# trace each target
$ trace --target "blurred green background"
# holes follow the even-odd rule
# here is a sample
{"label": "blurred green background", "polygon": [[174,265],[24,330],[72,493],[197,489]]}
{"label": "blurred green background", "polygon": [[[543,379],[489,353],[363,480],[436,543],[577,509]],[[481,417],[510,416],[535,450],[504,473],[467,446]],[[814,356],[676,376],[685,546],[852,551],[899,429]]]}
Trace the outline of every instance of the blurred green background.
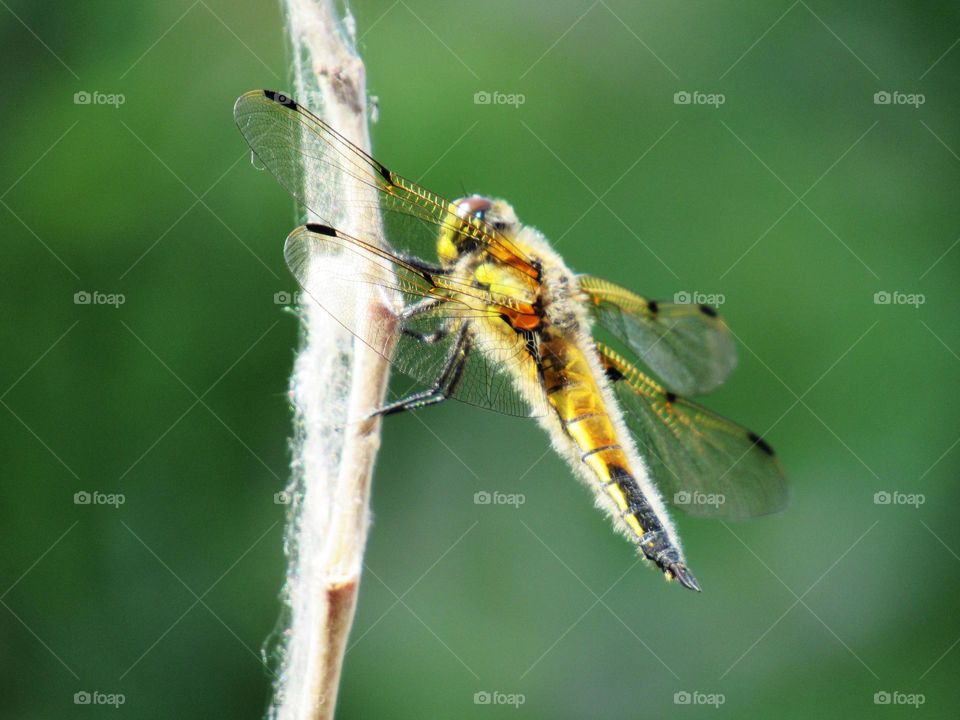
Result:
{"label": "blurred green background", "polygon": [[[374,151],[386,164],[449,197],[476,191],[510,198],[522,218],[555,239],[570,265],[664,299],[681,292],[723,295],[722,310],[740,342],[740,368],[706,403],[769,437],[789,470],[794,497],[786,514],[737,525],[677,518],[689,560],[706,592],[689,594],[641,566],[533,424],[454,403],[386,421],[374,492],[375,521],[340,701],[342,718],[812,717],[958,717],[960,529],[956,521],[958,445],[960,166],[960,11],[951,3],[630,3],[397,2],[359,0],[353,4],[371,92],[380,99]],[[233,99],[248,88],[289,88],[281,10],[276,2],[40,3],[4,0],[0,9],[3,245],[2,321],[3,552],[0,556],[0,714],[11,719],[86,716],[259,718],[269,702],[271,677],[259,655],[281,616],[283,506],[273,500],[288,478],[290,418],[286,389],[298,324],[273,295],[295,289],[282,260],[282,241],[297,219],[290,199],[268,173],[256,171],[231,118]],[[77,706],[75,692],[123,693],[122,707]],[[479,491],[523,494],[520,507],[474,505]],[[522,106],[474,104],[480,91],[523,94]],[[123,493],[123,505],[75,504],[77,492]],[[123,305],[74,304],[77,292],[123,294]],[[675,103],[678,92],[724,95],[722,105]],[[80,92],[123,95],[122,105],[74,103]],[[522,706],[476,703],[476,693],[522,696]],[[903,93],[887,105],[873,101],[877,92]]]}

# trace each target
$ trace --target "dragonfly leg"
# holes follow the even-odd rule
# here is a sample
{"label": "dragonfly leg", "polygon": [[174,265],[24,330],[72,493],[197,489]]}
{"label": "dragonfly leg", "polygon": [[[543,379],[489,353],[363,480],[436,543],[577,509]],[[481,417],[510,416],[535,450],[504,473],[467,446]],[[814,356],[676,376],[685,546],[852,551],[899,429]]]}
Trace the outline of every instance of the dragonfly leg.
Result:
{"label": "dragonfly leg", "polygon": [[[426,298],[405,308],[399,315],[400,322],[403,322],[429,311],[440,305],[441,301],[435,298]],[[433,344],[443,339],[448,333],[447,328],[441,328],[430,333],[424,333],[419,331],[404,327],[401,332],[405,335],[428,344]]]}
{"label": "dragonfly leg", "polygon": [[[460,382],[469,356],[469,339],[465,327],[460,332],[456,341],[452,346],[445,365],[441,374],[433,387],[389,404],[379,410],[374,414],[384,416],[404,411],[417,409],[438,403],[450,397],[456,389]],[[432,342],[436,340],[426,340]]]}
{"label": "dragonfly leg", "polygon": [[428,334],[405,328],[402,331],[403,334],[425,343],[429,344],[433,344],[441,340],[448,335],[448,331],[444,329],[440,329]]}
{"label": "dragonfly leg", "polygon": [[399,315],[400,320],[407,320],[437,307],[442,303],[439,298],[428,297],[421,300],[406,307]]}

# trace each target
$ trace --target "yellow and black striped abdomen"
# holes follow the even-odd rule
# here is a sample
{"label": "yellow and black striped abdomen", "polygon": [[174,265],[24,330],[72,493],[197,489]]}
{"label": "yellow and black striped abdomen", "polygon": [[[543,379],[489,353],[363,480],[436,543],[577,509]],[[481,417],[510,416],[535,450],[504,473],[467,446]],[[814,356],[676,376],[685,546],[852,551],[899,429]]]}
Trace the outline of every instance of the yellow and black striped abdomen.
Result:
{"label": "yellow and black striped abdomen", "polygon": [[581,462],[589,467],[598,485],[594,489],[610,498],[620,518],[634,536],[644,556],[663,570],[668,578],[676,577],[685,585],[698,590],[699,586],[684,565],[679,549],[673,543],[639,484],[634,473],[641,468],[633,468],[623,443],[629,440],[619,437],[617,426],[611,417],[591,364],[582,349],[565,337],[546,331],[541,336],[541,363],[544,385],[548,401],[568,437],[578,449]]}
{"label": "yellow and black striped abdomen", "polygon": [[579,449],[581,462],[588,466],[606,494],[612,499],[622,517],[640,540],[649,529],[631,510],[631,500],[637,493],[628,458],[606,407],[591,366],[581,350],[573,343],[558,337],[546,339],[541,346],[543,379],[549,402],[568,436]]}

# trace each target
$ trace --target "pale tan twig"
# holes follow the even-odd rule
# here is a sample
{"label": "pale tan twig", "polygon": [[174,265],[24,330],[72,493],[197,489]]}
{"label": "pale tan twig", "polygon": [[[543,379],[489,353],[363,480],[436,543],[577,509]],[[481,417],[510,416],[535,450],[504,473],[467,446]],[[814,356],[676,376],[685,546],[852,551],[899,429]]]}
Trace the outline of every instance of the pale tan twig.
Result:
{"label": "pale tan twig", "polygon": [[[284,594],[289,607],[289,620],[280,649],[280,678],[270,715],[277,720],[327,720],[333,717],[347,637],[353,621],[369,523],[369,503],[372,468],[379,446],[380,419],[361,420],[383,404],[388,370],[386,360],[355,339],[316,303],[320,298],[302,294],[302,342],[291,381],[291,397],[296,407],[291,509],[286,541],[290,565]],[[370,152],[364,65],[354,49],[353,18],[339,15],[332,0],[285,0],[295,82],[291,95],[360,147]],[[368,237],[380,237],[378,216],[355,209],[370,204],[337,197],[335,216],[321,219],[346,231]],[[309,273],[322,273],[351,262],[347,256],[315,258]],[[331,167],[303,181],[341,188]],[[382,311],[378,298],[357,296],[356,301],[369,312]],[[341,275],[349,268],[339,267],[334,274]]]}

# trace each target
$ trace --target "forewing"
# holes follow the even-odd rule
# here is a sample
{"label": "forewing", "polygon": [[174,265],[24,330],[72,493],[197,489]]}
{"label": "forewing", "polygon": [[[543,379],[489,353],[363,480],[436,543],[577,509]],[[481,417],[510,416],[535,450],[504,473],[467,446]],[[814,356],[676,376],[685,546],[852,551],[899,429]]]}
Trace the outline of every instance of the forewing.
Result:
{"label": "forewing", "polygon": [[[523,416],[542,414],[545,408],[535,399],[525,399],[516,389],[510,368],[525,374],[531,383],[536,380],[535,366],[523,335],[514,332],[501,318],[498,297],[453,275],[441,273],[325,225],[312,224],[295,229],[287,239],[284,251],[287,264],[305,292],[352,333],[391,362],[394,367],[426,387],[434,386],[455,353],[465,350],[467,359],[461,368],[451,396],[465,402],[507,414]],[[457,346],[461,331],[467,333],[466,346]]]}
{"label": "forewing", "polygon": [[[385,237],[374,238],[381,244],[421,257],[435,257],[437,240],[441,230],[455,231],[470,236],[478,246],[498,259],[536,278],[537,272],[526,257],[501,233],[477,217],[460,217],[451,202],[386,168],[295,101],[275,91],[257,90],[245,93],[235,102],[234,115],[239,129],[257,157],[287,190],[325,222],[334,225],[342,207],[350,207],[368,213],[381,212]],[[319,182],[320,178],[331,178],[327,183]]]}
{"label": "forewing", "polygon": [[608,347],[598,344],[601,359],[607,371],[631,432],[657,484],[663,489],[668,500],[691,515],[729,519],[742,519],[780,511],[788,502],[789,491],[783,468],[770,446],[760,437],[748,430],[666,390]]}
{"label": "forewing", "polygon": [[714,309],[707,305],[666,303],[649,300],[605,280],[590,276],[579,276],[581,288],[587,293],[596,322],[628,346],[672,391],[686,395],[697,395],[706,393],[723,383],[737,364],[736,350],[730,331]]}

